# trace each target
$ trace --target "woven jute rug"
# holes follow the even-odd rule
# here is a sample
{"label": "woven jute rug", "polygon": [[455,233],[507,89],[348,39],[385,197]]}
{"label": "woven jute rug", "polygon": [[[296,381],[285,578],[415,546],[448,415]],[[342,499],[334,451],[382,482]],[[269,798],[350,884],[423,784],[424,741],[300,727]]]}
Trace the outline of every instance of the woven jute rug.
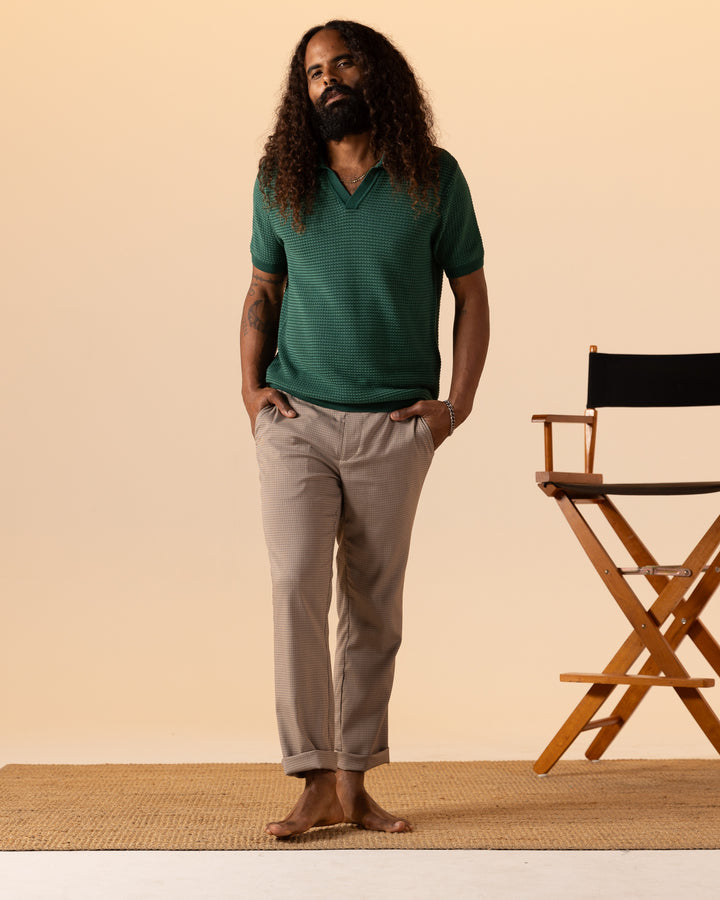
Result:
{"label": "woven jute rug", "polygon": [[114,850],[475,849],[720,849],[720,760],[615,760],[602,762],[560,761],[547,777],[536,777],[528,761],[396,763],[370,771],[365,783],[381,805],[412,820],[414,831],[404,835],[379,834],[348,825],[317,828],[295,838],[279,840],[263,834],[263,824],[288,813],[303,783],[283,775],[279,765],[266,764],[8,765],[0,770],[0,850]]}

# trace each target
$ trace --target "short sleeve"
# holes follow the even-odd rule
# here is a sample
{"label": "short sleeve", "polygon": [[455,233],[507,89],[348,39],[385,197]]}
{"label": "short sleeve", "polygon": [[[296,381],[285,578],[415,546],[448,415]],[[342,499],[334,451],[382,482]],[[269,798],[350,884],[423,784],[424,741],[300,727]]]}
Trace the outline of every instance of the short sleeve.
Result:
{"label": "short sleeve", "polygon": [[287,261],[283,243],[276,230],[273,223],[273,215],[267,204],[260,187],[258,179],[256,179],[253,192],[253,218],[252,235],[250,247],[252,262],[257,269],[272,274],[284,274],[287,270]]}
{"label": "short sleeve", "polygon": [[484,263],[484,250],[482,238],[479,230],[468,184],[457,162],[447,151],[443,151],[443,157],[441,161],[441,190],[440,213],[441,220],[433,242],[434,257],[450,279],[460,277],[482,268]]}

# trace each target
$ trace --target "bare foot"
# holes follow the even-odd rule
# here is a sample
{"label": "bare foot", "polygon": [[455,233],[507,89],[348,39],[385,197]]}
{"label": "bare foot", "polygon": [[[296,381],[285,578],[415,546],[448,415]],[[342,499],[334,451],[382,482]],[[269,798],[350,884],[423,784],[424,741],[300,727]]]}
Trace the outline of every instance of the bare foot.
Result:
{"label": "bare foot", "polygon": [[346,822],[355,824],[369,830],[397,833],[412,831],[412,826],[407,820],[399,819],[382,809],[368,793],[364,786],[364,773],[342,770],[338,770],[337,777],[337,794],[343,809]]}
{"label": "bare foot", "polygon": [[336,792],[336,774],[330,770],[317,770],[307,773],[304,791],[290,814],[282,821],[269,823],[265,829],[266,833],[280,838],[303,833],[312,827],[339,824],[344,821],[343,809]]}

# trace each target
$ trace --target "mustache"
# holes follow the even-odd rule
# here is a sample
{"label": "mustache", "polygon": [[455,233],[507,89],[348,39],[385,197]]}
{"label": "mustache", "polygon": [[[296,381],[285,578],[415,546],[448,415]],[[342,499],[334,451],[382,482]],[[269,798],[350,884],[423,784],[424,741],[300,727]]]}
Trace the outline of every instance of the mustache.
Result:
{"label": "mustache", "polygon": [[328,86],[321,95],[318,102],[322,106],[326,106],[331,97],[337,95],[352,96],[356,96],[356,91],[348,86],[340,84]]}

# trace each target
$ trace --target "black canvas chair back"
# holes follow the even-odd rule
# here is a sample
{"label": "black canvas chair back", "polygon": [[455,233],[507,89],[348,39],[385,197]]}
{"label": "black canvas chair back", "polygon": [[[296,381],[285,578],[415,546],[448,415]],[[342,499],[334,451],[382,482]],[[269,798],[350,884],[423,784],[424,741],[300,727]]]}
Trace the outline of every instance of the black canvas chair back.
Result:
{"label": "black canvas chair back", "polygon": [[587,409],[605,407],[680,407],[720,405],[720,353],[663,355],[615,354],[591,352],[589,356]]}
{"label": "black canvas chair back", "polygon": [[[713,676],[691,677],[675,653],[684,639],[689,636],[713,672],[720,676],[720,646],[699,617],[720,584],[720,514],[684,559],[661,565],[614,503],[613,496],[665,497],[669,495],[708,494],[720,491],[720,482],[606,483],[603,475],[593,471],[599,407],[682,407],[720,405],[720,353],[660,355],[598,353],[593,346],[589,358],[587,407],[584,415],[541,414],[532,419],[543,424],[545,439],[545,469],[535,475],[540,489],[556,502],[600,578],[632,626],[632,631],[601,673],[563,673],[560,680],[588,684],[590,688],[533,766],[537,774],[546,774],[583,731],[598,730],[586,753],[587,759],[598,760],[627,723],[651,687],[672,687],[719,754],[720,750],[720,721],[700,690],[715,685]],[[585,429],[584,465],[573,471],[556,471],[553,458],[553,426],[580,423]],[[596,509],[610,526],[634,566],[613,560],[586,517]],[[632,576],[643,576],[651,587],[655,600],[646,606],[630,586]],[[622,694],[609,716],[595,718],[597,711],[618,687]],[[592,615],[584,605],[587,631],[594,631]]]}

